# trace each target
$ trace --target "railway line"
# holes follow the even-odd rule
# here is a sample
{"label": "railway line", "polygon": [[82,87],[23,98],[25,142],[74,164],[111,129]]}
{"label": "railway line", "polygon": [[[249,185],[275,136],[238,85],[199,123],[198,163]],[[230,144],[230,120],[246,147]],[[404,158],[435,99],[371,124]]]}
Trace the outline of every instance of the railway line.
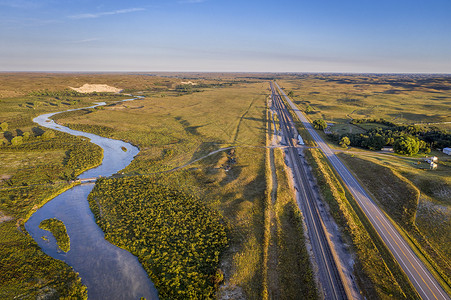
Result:
{"label": "railway line", "polygon": [[415,288],[419,296],[423,299],[429,299],[444,300],[451,299],[421,260],[417,256],[407,242],[359,183],[346,167],[333,152],[327,144],[314,129],[308,120],[276,83],[271,83],[271,88],[277,87],[277,91],[283,96],[293,111],[318,145],[339,175],[379,235]]}
{"label": "railway line", "polygon": [[272,101],[273,108],[278,112],[280,125],[287,146],[286,153],[292,164],[294,181],[297,188],[298,194],[297,202],[303,214],[306,223],[311,244],[315,259],[317,263],[320,280],[324,293],[325,299],[349,299],[328,240],[325,231],[317,205],[315,196],[306,167],[300,158],[296,143],[298,135],[288,112],[279,94],[271,81]]}

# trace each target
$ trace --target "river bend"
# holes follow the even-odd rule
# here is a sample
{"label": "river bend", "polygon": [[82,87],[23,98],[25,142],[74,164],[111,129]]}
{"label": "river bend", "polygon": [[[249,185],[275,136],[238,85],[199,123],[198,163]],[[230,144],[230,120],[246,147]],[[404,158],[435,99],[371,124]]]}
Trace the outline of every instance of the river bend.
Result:
{"label": "river bend", "polygon": [[[144,296],[147,300],[158,299],[157,291],[137,258],[127,251],[117,247],[105,240],[103,231],[97,225],[93,214],[90,209],[87,197],[95,185],[91,183],[76,186],[61,194],[44,205],[31,216],[25,224],[26,229],[46,254],[56,259],[62,260],[72,267],[79,273],[83,284],[87,286],[89,299],[139,299]],[[130,164],[139,151],[137,147],[119,140],[115,140],[102,137],[89,133],[78,131],[56,124],[50,117],[61,112],[46,114],[36,117],[33,121],[41,126],[78,136],[89,138],[91,142],[101,147],[104,152],[103,160],[100,166],[84,172],[77,178],[107,177],[118,172]],[[51,217],[61,220],[65,225],[70,238],[71,248],[67,253],[62,252],[58,247],[54,238],[50,232],[39,228],[40,222]],[[106,104],[99,103],[88,108]],[[47,241],[41,237],[46,237]],[[129,101],[134,99],[123,100]]]}

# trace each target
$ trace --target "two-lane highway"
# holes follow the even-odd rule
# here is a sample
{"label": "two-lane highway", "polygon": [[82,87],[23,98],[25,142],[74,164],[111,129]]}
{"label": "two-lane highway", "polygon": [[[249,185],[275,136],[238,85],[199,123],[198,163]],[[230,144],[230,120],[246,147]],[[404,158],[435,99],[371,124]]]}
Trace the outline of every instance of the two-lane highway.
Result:
{"label": "two-lane highway", "polygon": [[307,119],[303,114],[286,95],[282,89],[275,83],[280,92],[318,145],[342,179],[382,239],[412,283],[415,288],[422,299],[450,300],[449,296],[440,285],[423,263],[416,255],[409,245],[404,239],[393,225],[365,191],[359,183],[318,134]]}

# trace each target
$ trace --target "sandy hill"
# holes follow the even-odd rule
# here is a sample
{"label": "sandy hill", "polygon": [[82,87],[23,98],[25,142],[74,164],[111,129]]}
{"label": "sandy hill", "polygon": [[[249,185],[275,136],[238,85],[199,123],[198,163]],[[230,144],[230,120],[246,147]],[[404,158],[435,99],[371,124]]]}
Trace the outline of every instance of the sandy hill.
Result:
{"label": "sandy hill", "polygon": [[83,93],[102,92],[105,92],[118,93],[122,91],[122,89],[117,88],[109,86],[105,84],[85,84],[78,88],[70,87],[70,88],[78,92]]}

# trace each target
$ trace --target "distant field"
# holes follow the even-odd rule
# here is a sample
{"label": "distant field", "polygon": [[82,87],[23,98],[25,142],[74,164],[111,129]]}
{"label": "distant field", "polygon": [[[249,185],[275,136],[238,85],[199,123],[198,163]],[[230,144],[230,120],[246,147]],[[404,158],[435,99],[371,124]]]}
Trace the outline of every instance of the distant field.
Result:
{"label": "distant field", "polygon": [[[451,77],[447,75],[440,76],[402,75],[321,75],[314,74],[310,75],[296,75],[283,77],[277,82],[287,91],[292,91],[296,97],[292,98],[303,108],[309,105],[313,108],[311,119],[322,118],[328,121],[339,123],[346,123],[352,118],[383,118],[389,121],[404,124],[439,123],[451,121],[451,116],[449,112],[451,103]],[[449,124],[432,124],[440,128],[449,129]]]}
{"label": "distant field", "polygon": [[[124,170],[125,174],[133,175],[150,174],[155,182],[198,197],[210,207],[219,211],[228,225],[230,236],[230,250],[226,252],[221,266],[228,286],[220,292],[226,294],[240,291],[251,298],[260,297],[262,292],[262,283],[261,270],[262,266],[263,212],[263,204],[266,186],[265,181],[265,102],[267,97],[265,83],[237,84],[231,87],[207,89],[202,92],[179,96],[167,93],[146,97],[145,99],[106,107],[87,114],[69,114],[57,120],[71,127],[129,141],[138,146],[141,151],[132,163]],[[237,146],[233,151],[224,151],[199,161],[182,170],[168,173],[159,173],[180,166],[220,148],[228,146]]]}

